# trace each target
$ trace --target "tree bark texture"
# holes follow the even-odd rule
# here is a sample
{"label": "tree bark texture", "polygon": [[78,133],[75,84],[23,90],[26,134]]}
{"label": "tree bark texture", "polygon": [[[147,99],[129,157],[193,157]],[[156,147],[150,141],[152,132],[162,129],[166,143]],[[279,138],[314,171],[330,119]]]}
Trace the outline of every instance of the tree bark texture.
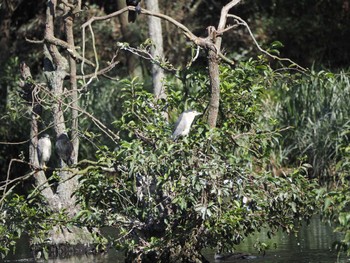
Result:
{"label": "tree bark texture", "polygon": [[52,66],[52,70],[47,74],[48,82],[49,87],[56,98],[53,103],[52,107],[53,111],[54,127],[56,134],[58,135],[66,131],[63,110],[64,105],[63,98],[63,83],[64,79],[68,73],[69,66],[66,58],[61,55],[58,49],[54,44],[49,44],[50,40],[55,39],[54,32],[54,18],[56,14],[56,10],[57,0],[52,0],[47,2],[46,19],[46,27],[45,32],[46,48],[50,56],[45,58],[51,61]]}
{"label": "tree bark texture", "polygon": [[210,128],[214,128],[216,127],[219,110],[220,98],[220,89],[219,68],[219,63],[217,54],[213,51],[209,49],[208,67],[210,82],[211,90],[211,94],[209,102],[208,113],[208,124]]}
{"label": "tree bark texture", "polygon": [[[72,122],[72,138],[74,150],[75,153],[79,152],[78,121],[78,108],[79,106],[77,80],[77,65],[75,60],[71,55],[69,58],[70,74],[69,72],[70,80],[71,98],[72,104],[71,102]],[[67,42],[74,51],[75,51],[74,35],[73,26],[75,15],[66,8],[66,12],[70,13],[65,19],[65,31],[67,39]],[[78,154],[75,154],[75,159],[74,162],[76,163],[78,159]],[[79,4],[75,9],[80,10]]]}
{"label": "tree bark texture", "polygon": [[[8,58],[10,54],[9,50],[10,44],[10,30],[11,18],[12,12],[10,12],[10,8],[5,4],[4,5],[0,7],[0,48],[1,46],[0,53],[0,72],[3,72],[3,69],[4,63]],[[7,89],[4,83],[0,82],[0,113],[5,112],[6,107],[7,95]]]}
{"label": "tree bark texture", "polygon": [[[55,43],[62,40],[56,39],[54,33],[57,0],[50,0],[47,2],[46,17],[46,24],[44,42],[44,72],[47,79],[48,87],[47,92],[52,95],[52,115],[55,133],[58,135],[67,131],[64,113],[64,109],[72,109],[72,114],[73,120],[72,129],[74,136],[74,147],[77,153],[79,146],[78,135],[78,94],[76,73],[77,69],[75,59],[70,55],[68,61],[60,52],[57,45]],[[63,169],[59,172],[60,180],[56,194],[48,183],[44,170],[38,170],[35,174],[36,185],[41,187],[39,189],[48,202],[48,204],[53,211],[64,209],[68,215],[72,217],[77,213],[78,209],[75,203],[74,193],[78,186],[78,177],[72,177],[72,172]],[[57,247],[66,246],[66,251],[60,250],[62,252],[70,251],[75,252],[82,248],[89,250],[93,242],[93,238],[91,234],[87,229],[74,226],[68,228],[63,226],[58,226],[50,231],[50,243],[52,251],[57,251]],[[30,161],[33,167],[39,167],[39,163],[37,153],[37,147],[39,130],[38,125],[37,118],[40,113],[37,112],[35,101],[32,101],[33,107],[31,125]],[[71,50],[75,50],[74,41],[73,25],[74,19],[74,11],[80,11],[80,4],[77,4],[75,10],[71,9],[73,5],[72,1],[68,1],[65,7],[65,17],[64,21],[67,44]],[[64,83],[64,79],[69,75],[70,79],[70,92],[63,91]],[[42,247],[35,238],[32,241],[34,249]],[[77,157],[75,157],[75,162],[77,161]],[[35,86],[31,80],[31,84]]]}
{"label": "tree bark texture", "polygon": [[[152,57],[157,59],[161,61],[164,56],[163,45],[162,27],[160,19],[152,16],[148,16],[149,36],[155,46],[151,50]],[[156,99],[166,99],[166,94],[164,88],[163,82],[164,76],[164,70],[160,66],[153,62],[152,67],[152,72],[153,92]],[[145,0],[146,8],[150,11],[155,13],[159,13],[159,9],[158,0]]]}
{"label": "tree bark texture", "polygon": [[229,10],[240,2],[240,0],[232,0],[222,8],[220,19],[217,29],[213,27],[208,27],[208,37],[211,42],[215,44],[215,51],[208,48],[208,67],[211,89],[211,95],[209,103],[208,112],[208,124],[210,128],[215,128],[217,124],[220,102],[220,96],[219,59],[218,53],[221,53],[222,32],[223,32],[226,26],[227,16]]}
{"label": "tree bark texture", "polygon": [[[129,23],[128,20],[128,14],[125,12],[123,15],[119,16],[119,19],[124,41],[129,43],[133,46],[137,45],[139,41],[138,40],[137,21],[133,24]],[[126,58],[127,66],[129,74],[132,78],[136,77],[140,79],[141,80],[143,79],[143,75],[142,66],[140,62],[140,58],[135,55],[131,53],[127,52],[126,54]],[[126,7],[126,1],[124,0],[117,0],[117,4],[118,10],[122,9],[122,8]]]}
{"label": "tree bark texture", "polygon": [[[72,137],[74,157],[74,163],[76,163],[78,159],[79,144],[78,129],[78,99],[77,76],[77,67],[75,59],[71,56],[69,56],[69,72],[71,96],[70,99],[71,99],[72,125],[71,133]],[[69,214],[73,216],[77,211],[76,204],[76,200],[73,192],[77,189],[79,177],[77,176],[71,178],[71,173],[65,171],[61,171],[60,174],[62,181],[59,185],[57,189],[57,193]],[[70,11],[68,7],[66,7],[66,13],[71,15],[67,15],[64,21],[65,25],[65,32],[68,43],[72,50],[75,50],[74,35],[73,28],[74,16],[73,12]],[[80,10],[80,6],[77,6],[76,10]]]}
{"label": "tree bark texture", "polygon": [[[37,87],[33,82],[33,79],[31,74],[30,69],[25,63],[21,63],[20,67],[21,75],[21,79],[20,86],[22,89],[22,98],[28,103],[31,110],[31,127],[30,134],[29,157],[29,162],[34,169],[39,166],[39,162],[37,153],[38,137],[39,132],[38,123],[38,117],[41,112],[41,107],[36,99],[36,97],[39,91]],[[38,188],[38,189],[47,200],[50,206],[54,207],[57,206],[57,201],[52,190],[47,181],[44,171],[40,170],[36,170],[34,175],[35,179],[35,184]]]}
{"label": "tree bark texture", "polygon": [[[64,78],[69,74],[70,80],[70,95],[68,98],[70,101],[69,106],[72,112],[72,132],[74,152],[78,153],[79,148],[78,131],[78,97],[76,71],[77,71],[76,63],[73,57],[69,56],[69,65],[66,58],[62,56],[54,44],[47,44],[48,55],[47,60],[51,61],[53,70],[52,70],[46,74],[51,91],[55,97],[52,108],[53,112],[54,128],[56,132],[57,136],[67,131],[64,115],[64,110],[67,106],[65,100],[65,95],[63,91]],[[71,178],[71,173],[67,171],[61,171],[60,174],[61,181],[57,188],[57,194],[61,203],[62,208],[65,208],[72,217],[76,212],[75,198],[73,194],[78,185],[78,177]],[[65,32],[68,44],[71,50],[75,51],[73,27],[74,12],[67,7],[65,8],[66,16],[64,21],[65,25]],[[47,11],[47,19],[45,35],[45,39],[55,39],[54,32],[53,33],[56,2],[56,0],[49,1]],[[81,6],[77,5],[75,9],[79,10]],[[77,153],[74,158],[75,158],[74,162],[77,162]]]}

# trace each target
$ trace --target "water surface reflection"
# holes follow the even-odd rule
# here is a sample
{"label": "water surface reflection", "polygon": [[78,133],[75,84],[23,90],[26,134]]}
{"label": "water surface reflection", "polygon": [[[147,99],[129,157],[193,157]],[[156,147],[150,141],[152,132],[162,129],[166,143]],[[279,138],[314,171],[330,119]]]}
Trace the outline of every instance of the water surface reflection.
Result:
{"label": "water surface reflection", "polygon": [[[304,225],[299,232],[298,236],[290,235],[280,232],[271,239],[267,238],[266,232],[257,233],[256,235],[246,239],[241,245],[237,246],[236,251],[247,253],[257,256],[255,259],[237,260],[238,259],[215,260],[213,251],[205,251],[204,253],[207,259],[213,263],[218,262],[228,263],[239,262],[259,263],[263,262],[276,263],[327,263],[342,262],[340,263],[350,262],[350,258],[343,255],[338,260],[337,255],[331,248],[334,241],[339,240],[339,236],[333,233],[332,229],[321,222],[318,217],[314,217],[311,221],[310,225]],[[49,259],[49,263],[123,263],[123,254],[112,250],[107,253],[95,256],[91,255],[77,256],[64,259]],[[22,241],[16,250],[16,254],[8,258],[5,262],[14,262],[19,260],[22,262],[36,262],[30,259],[31,255],[26,242]],[[262,242],[268,244],[270,248],[265,255],[258,254],[254,248],[254,244],[257,238]]]}
{"label": "water surface reflection", "polygon": [[[251,254],[258,257],[255,259],[243,261],[258,263],[262,262],[277,263],[327,263],[342,262],[340,263],[350,262],[350,258],[343,255],[339,257],[335,251],[332,251],[332,246],[333,242],[340,240],[340,236],[334,233],[330,227],[322,223],[319,217],[314,217],[311,221],[309,225],[304,224],[300,230],[297,236],[280,232],[271,239],[267,238],[266,231],[264,231],[246,239],[243,243],[237,246],[237,251]],[[261,241],[269,245],[270,249],[266,251],[266,255],[258,254],[254,248],[254,244],[257,238]],[[210,262],[223,262],[227,263],[240,262],[244,262],[241,260],[232,260],[228,259],[224,261],[217,261],[213,260]]]}

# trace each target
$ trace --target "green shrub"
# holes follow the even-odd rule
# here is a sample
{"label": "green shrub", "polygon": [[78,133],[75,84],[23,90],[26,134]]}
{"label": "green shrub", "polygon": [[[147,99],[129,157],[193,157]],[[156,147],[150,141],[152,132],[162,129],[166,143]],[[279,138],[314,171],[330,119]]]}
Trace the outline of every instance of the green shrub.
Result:
{"label": "green shrub", "polygon": [[[179,92],[168,89],[168,105],[163,101],[156,105],[151,94],[143,90],[141,85],[126,81],[122,94],[124,99],[122,117],[114,122],[122,136],[120,143],[114,151],[107,151],[103,147],[99,153],[99,166],[89,171],[81,180],[81,186],[78,195],[84,211],[78,218],[84,225],[99,226],[112,226],[120,229],[120,236],[114,241],[117,247],[127,250],[127,258],[141,258],[146,262],[154,259],[166,261],[192,260],[200,257],[201,248],[210,247],[222,251],[230,251],[246,236],[265,227],[270,227],[270,235],[280,228],[291,233],[300,222],[310,217],[316,209],[314,183],[305,178],[305,167],[300,166],[290,171],[288,175],[277,176],[271,173],[265,165],[269,160],[273,137],[278,136],[276,132],[269,130],[259,122],[261,114],[264,110],[261,105],[261,99],[266,90],[267,74],[272,71],[261,62],[252,60],[242,64],[235,70],[222,68],[221,78],[222,82],[221,112],[218,128],[210,130],[201,117],[195,122],[188,137],[181,138],[175,142],[170,139],[172,128],[164,118],[163,111],[168,108],[171,117],[173,111],[190,106],[198,110],[204,110],[202,102],[208,98],[207,90],[199,90],[194,96],[199,100],[194,100],[190,93],[181,102]],[[114,167],[110,173],[103,172],[102,166]],[[194,79],[202,79],[203,75],[193,74]]]}

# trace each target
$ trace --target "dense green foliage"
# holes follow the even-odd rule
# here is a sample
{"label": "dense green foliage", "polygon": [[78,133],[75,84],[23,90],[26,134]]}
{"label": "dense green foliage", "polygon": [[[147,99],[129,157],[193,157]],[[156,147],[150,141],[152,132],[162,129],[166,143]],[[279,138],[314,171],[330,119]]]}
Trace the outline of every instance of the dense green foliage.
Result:
{"label": "dense green foliage", "polygon": [[[341,241],[335,243],[335,248],[340,251],[346,251],[349,256],[350,254],[350,211],[349,207],[350,201],[349,197],[350,195],[350,187],[349,183],[350,175],[350,149],[348,139],[345,144],[341,144],[338,150],[338,154],[342,156],[342,159],[337,162],[336,167],[336,173],[338,180],[334,187],[328,188],[324,188],[320,189],[319,196],[320,199],[324,199],[324,205],[322,209],[323,216],[325,221],[330,223],[331,225],[335,226],[335,231],[343,234],[343,237]],[[342,135],[347,135],[349,138],[350,132],[350,125],[347,129]]]}
{"label": "dense green foliage", "polygon": [[[294,168],[289,174],[277,176],[267,169],[274,138],[279,136],[277,132],[266,129],[266,124],[258,121],[262,113],[261,98],[267,90],[265,83],[271,70],[261,61],[252,61],[239,65],[236,69],[222,68],[222,113],[218,128],[212,131],[200,120],[194,125],[190,136],[182,138],[175,142],[170,139],[171,128],[162,116],[163,104],[154,104],[153,96],[147,92],[136,82],[124,82],[126,87],[122,90],[123,104],[123,117],[114,123],[124,136],[117,148],[112,152],[102,148],[99,154],[99,165],[113,167],[117,170],[109,175],[98,170],[90,172],[82,178],[79,194],[84,209],[79,218],[84,224],[95,226],[111,226],[120,228],[122,238],[118,237],[115,242],[117,246],[145,260],[165,260],[171,257],[175,262],[185,255],[177,249],[183,248],[194,257],[203,247],[210,247],[222,251],[230,251],[247,235],[265,227],[269,227],[271,236],[278,228],[292,233],[298,224],[312,215],[316,210],[315,195],[315,184],[307,179],[304,167]],[[199,90],[194,101],[190,96],[182,102],[178,92],[169,90],[169,110],[184,103],[199,110],[203,110],[201,100],[207,99],[207,90]],[[192,81],[205,79],[204,75],[192,74]]]}
{"label": "dense green foliage", "polygon": [[[26,143],[27,138],[26,135],[29,129],[29,124],[27,110],[28,105],[24,104],[19,96],[17,82],[19,78],[18,67],[19,62],[17,57],[13,57],[3,66],[4,72],[0,77],[0,82],[7,83],[6,89],[7,97],[6,101],[0,106],[0,118],[1,122],[0,131],[0,180],[5,180],[5,178],[9,162],[13,158],[23,159],[28,151]],[[23,167],[21,165],[13,167],[15,173],[23,171]]]}
{"label": "dense green foliage", "polygon": [[[82,161],[78,166],[82,174],[76,197],[81,210],[74,219],[67,217],[64,211],[53,213],[39,196],[26,194],[31,193],[32,182],[28,180],[5,194],[5,182],[1,182],[1,193],[8,196],[0,201],[0,252],[3,257],[24,231],[43,245],[46,253],[47,232],[55,226],[88,226],[92,231],[97,227],[111,226],[121,232],[113,242],[117,248],[126,250],[133,257],[166,260],[188,255],[198,258],[201,248],[210,247],[220,251],[230,251],[246,236],[264,227],[269,228],[271,236],[278,228],[293,233],[301,221],[306,220],[313,214],[321,212],[324,220],[334,225],[345,237],[336,245],[337,249],[350,251],[349,173],[350,169],[349,73],[309,72],[281,69],[273,70],[262,56],[252,60],[251,40],[240,27],[234,34],[227,34],[223,44],[229,56],[237,60],[236,68],[220,67],[221,90],[220,111],[217,128],[210,130],[205,123],[206,115],[197,118],[189,136],[174,142],[170,138],[176,118],[183,110],[191,108],[206,113],[209,94],[209,83],[202,53],[192,67],[166,76],[167,100],[155,102],[150,90],[148,63],[141,64],[146,76],[144,80],[127,80],[126,59],[119,53],[120,68],[109,73],[116,81],[101,79],[81,92],[81,106],[121,136],[116,146],[82,113],[80,121],[80,159],[96,159]],[[323,65],[335,68],[349,66],[349,28],[350,14],[348,1],[272,1],[246,1],[234,11],[248,21],[260,44],[265,47],[276,39],[281,40],[285,47],[280,53],[310,67],[316,60],[315,69]],[[0,131],[0,179],[6,179],[9,160],[15,158],[26,160],[29,125],[27,106],[20,98],[17,87],[19,60],[26,60],[31,66],[35,80],[43,81],[43,77],[38,73],[41,67],[41,45],[32,46],[23,42],[25,38],[42,39],[43,19],[41,5],[34,1],[24,1],[11,9],[11,30],[16,29],[8,37],[11,48],[2,50],[8,55],[1,57],[0,96],[1,124]],[[195,8],[194,1],[161,1],[161,10],[182,22],[197,34],[204,37],[206,25],[216,25],[221,6],[228,1],[205,1]],[[178,37],[177,30],[170,25],[166,25],[165,54],[174,67],[187,64],[190,50],[184,38]],[[114,43],[122,39],[120,28],[113,23],[94,24],[102,64],[109,60],[114,50]],[[108,13],[114,11],[116,6],[103,1],[89,7],[76,19],[84,21],[93,14],[103,14],[102,5]],[[48,111],[41,121],[42,128],[52,127],[50,108],[53,101],[44,96],[42,103]],[[8,172],[9,179],[24,175],[29,167],[15,163]],[[146,38],[146,17],[139,16],[140,23],[134,26],[136,38]],[[96,244],[105,247],[105,239],[96,234]],[[4,25],[4,7],[1,3],[0,23]],[[164,118],[164,111],[170,115],[169,123]],[[6,144],[21,141],[20,145]],[[260,244],[260,249],[266,249],[265,244]],[[82,44],[77,36],[77,46]],[[22,14],[24,9],[33,10]]]}
{"label": "dense green foliage", "polygon": [[[16,194],[10,194],[2,204],[0,219],[1,224],[0,227],[0,255],[2,259],[12,249],[15,255],[15,243],[24,233],[31,237],[35,237],[37,243],[45,244],[48,238],[47,234],[49,230],[51,230],[54,225],[58,225],[66,221],[67,219],[64,213],[58,214],[53,214],[48,209],[38,192],[30,197],[20,196]],[[42,252],[46,253],[46,259],[47,257],[47,251],[45,248]]]}
{"label": "dense green foliage", "polygon": [[343,241],[336,245],[336,249],[350,251],[349,214],[349,170],[350,120],[349,104],[350,90],[350,78],[348,73],[342,72],[338,74],[323,71],[319,72],[311,72],[309,76],[296,74],[274,84],[275,88],[274,94],[277,95],[274,111],[281,124],[292,127],[282,133],[284,138],[281,142],[280,146],[283,150],[279,161],[285,165],[289,165],[298,162],[297,156],[304,156],[309,164],[308,175],[319,180],[320,186],[318,198],[323,201],[322,213],[324,220],[336,227],[336,231],[343,233],[344,237]]}

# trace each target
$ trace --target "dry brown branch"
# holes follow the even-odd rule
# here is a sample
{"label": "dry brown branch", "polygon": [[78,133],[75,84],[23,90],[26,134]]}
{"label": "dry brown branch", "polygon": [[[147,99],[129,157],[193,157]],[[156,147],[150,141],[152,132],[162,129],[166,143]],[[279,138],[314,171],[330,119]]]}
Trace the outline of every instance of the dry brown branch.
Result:
{"label": "dry brown branch", "polygon": [[[37,171],[42,170],[42,168],[33,166],[31,163],[24,161],[20,159],[11,159],[11,160],[8,167],[6,180],[1,182],[0,183],[3,184],[0,188],[1,191],[3,192],[2,197],[0,200],[0,211],[2,207],[4,199],[6,198],[6,196],[10,194],[12,189],[16,186],[18,182],[25,180],[29,178],[34,175]],[[22,176],[14,178],[15,179],[10,180],[10,174],[13,162],[14,164],[15,162],[25,164],[29,166],[33,171]],[[13,185],[8,189],[7,189],[9,185]]]}
{"label": "dry brown branch", "polygon": [[96,75],[98,76],[102,75],[103,76],[108,72],[113,69],[116,65],[120,63],[120,61],[117,61],[110,63],[108,66],[96,72],[89,74],[83,75],[79,75],[78,74],[77,79],[81,79],[95,77]]}
{"label": "dry brown branch", "polygon": [[5,145],[16,145],[25,144],[29,142],[30,140],[29,138],[28,140],[17,142],[1,142],[0,140],[0,144]]}
{"label": "dry brown branch", "polygon": [[232,25],[227,26],[225,29],[217,33],[222,34],[224,33],[240,26],[241,25],[239,22],[238,24]]}
{"label": "dry brown branch", "polygon": [[95,67],[95,64],[89,60],[85,58],[85,60],[75,49],[75,48],[70,45],[66,42],[60,39],[51,36],[45,38],[45,41],[50,44],[57,46],[63,47],[73,58],[79,61],[83,61],[83,58],[86,63],[87,64],[93,67]]}
{"label": "dry brown branch", "polygon": [[[141,9],[141,13],[145,15],[157,17],[167,21],[171,23],[182,31],[185,36],[191,41],[197,45],[207,50],[211,50],[217,53],[217,55],[227,63],[232,64],[233,66],[234,62],[222,54],[220,50],[219,51],[209,37],[204,38],[198,37],[191,32],[187,27],[174,19],[166,15],[159,13],[152,12],[146,9]],[[103,21],[122,14],[123,13],[130,10],[135,10],[135,7],[128,6],[117,11],[110,14],[104,16],[94,17],[91,18],[82,25],[83,47],[83,58],[85,53],[85,33],[86,27],[89,27],[91,33],[94,41],[93,33],[91,27],[92,23],[96,21]],[[97,63],[97,54],[95,54],[96,65]],[[94,42],[93,45],[95,50]],[[84,64],[84,58],[83,61]]]}
{"label": "dry brown branch", "polygon": [[286,58],[282,58],[274,55],[265,50],[260,46],[246,21],[241,18],[240,17],[235,15],[229,14],[228,17],[231,17],[239,21],[239,25],[240,24],[246,27],[252,39],[256,46],[259,50],[260,51],[266,55],[274,59],[281,61],[286,61],[290,63],[303,71],[307,71],[305,68],[299,65],[295,62],[290,59]]}
{"label": "dry brown branch", "polygon": [[161,58],[155,58],[148,50],[131,47],[129,45],[125,45],[122,43],[118,43],[119,46],[121,50],[125,50],[142,58],[146,60],[148,60],[157,65],[163,69],[170,72],[176,72],[177,70],[174,66],[168,63],[163,63],[161,60]]}
{"label": "dry brown branch", "polygon": [[[241,1],[239,0],[233,0],[227,4],[222,8],[221,13],[220,20],[218,25],[217,32],[221,32],[225,29],[228,15],[228,13],[230,10],[231,9]],[[215,43],[217,48],[219,48],[220,50],[221,46],[222,38],[220,34],[219,34],[217,38]]]}
{"label": "dry brown branch", "polygon": [[[7,191],[7,186],[9,185],[8,183],[10,175],[10,172],[13,160],[11,160],[9,164],[9,166],[7,172],[6,182],[4,186],[0,188],[3,188],[3,192],[2,197],[0,200],[0,210],[2,210],[3,205],[3,201],[6,197],[10,191]],[[21,159],[20,161],[22,161]]]}
{"label": "dry brown branch", "polygon": [[[184,32],[184,33],[189,39],[193,40],[197,38],[188,28],[174,19],[166,15],[158,13],[154,13],[147,10],[143,8],[141,11],[142,14],[154,16],[168,21],[173,24]],[[135,7],[129,6],[128,6],[110,14],[104,16],[94,17],[91,18],[81,26],[83,30],[94,22],[97,21],[101,21],[109,19],[122,14],[123,13],[130,10],[135,12]]]}
{"label": "dry brown branch", "polygon": [[43,44],[44,42],[43,38],[42,40],[38,40],[28,39],[26,36],[25,39],[28,43],[37,44]]}

